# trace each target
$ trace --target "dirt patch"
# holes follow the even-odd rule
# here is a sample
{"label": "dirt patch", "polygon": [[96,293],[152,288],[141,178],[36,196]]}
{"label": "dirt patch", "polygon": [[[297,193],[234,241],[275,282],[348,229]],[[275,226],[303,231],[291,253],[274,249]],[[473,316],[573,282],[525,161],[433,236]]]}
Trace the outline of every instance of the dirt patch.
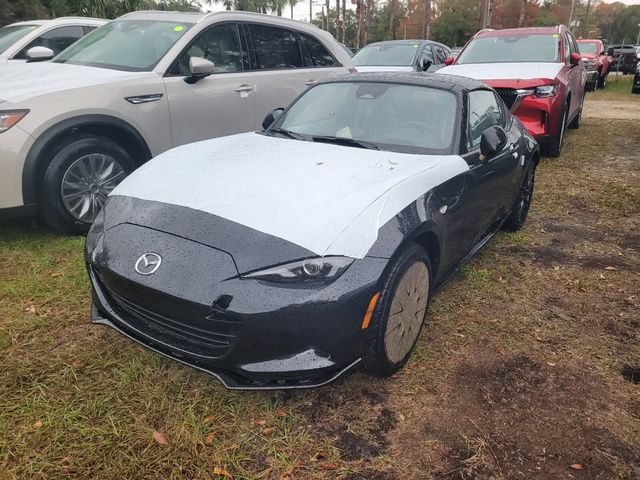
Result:
{"label": "dirt patch", "polygon": [[618,100],[591,100],[584,103],[583,118],[613,119],[618,120],[636,120],[640,119],[640,105],[638,102]]}

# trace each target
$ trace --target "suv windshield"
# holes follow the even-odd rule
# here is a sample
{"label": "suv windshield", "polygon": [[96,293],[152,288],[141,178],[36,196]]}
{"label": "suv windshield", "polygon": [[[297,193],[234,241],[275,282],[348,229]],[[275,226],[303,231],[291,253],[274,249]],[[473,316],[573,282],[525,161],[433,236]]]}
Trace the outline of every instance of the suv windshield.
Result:
{"label": "suv windshield", "polygon": [[340,144],[350,146],[408,153],[424,153],[443,154],[451,152],[455,127],[457,107],[457,98],[453,93],[443,90],[421,86],[374,82],[338,82],[319,85],[310,89],[292,105],[267,133],[271,135],[281,135],[302,140]]}
{"label": "suv windshield", "polygon": [[598,48],[596,43],[591,43],[583,42],[585,43],[580,42],[578,45],[579,52],[582,54],[593,54],[593,55],[597,54],[597,52]]}
{"label": "suv windshield", "polygon": [[560,38],[558,34],[534,34],[530,35],[499,35],[474,38],[458,57],[456,64],[511,62],[559,62]]}
{"label": "suv windshield", "polygon": [[16,42],[38,27],[37,25],[15,25],[11,26],[7,26],[0,28],[0,54],[4,52]]}
{"label": "suv windshield", "polygon": [[122,20],[109,23],[97,29],[84,37],[55,58],[53,62],[74,64],[129,71],[151,71],[166,53],[183,34],[193,25],[189,23],[151,20]]}
{"label": "suv windshield", "polygon": [[381,43],[383,44],[370,45],[359,51],[352,59],[355,66],[410,66],[416,54],[419,44],[413,44]]}

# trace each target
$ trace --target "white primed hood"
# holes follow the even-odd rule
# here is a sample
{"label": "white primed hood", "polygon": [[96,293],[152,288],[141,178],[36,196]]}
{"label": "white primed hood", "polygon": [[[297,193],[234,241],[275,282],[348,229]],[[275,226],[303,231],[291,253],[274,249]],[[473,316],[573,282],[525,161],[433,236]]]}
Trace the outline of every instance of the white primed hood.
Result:
{"label": "white primed hood", "polygon": [[539,78],[544,79],[554,79],[565,64],[559,63],[546,63],[512,62],[510,63],[495,63],[473,64],[451,65],[438,70],[437,73],[455,75],[481,80],[508,80],[512,79],[525,80],[535,79]]}
{"label": "white primed hood", "polygon": [[430,156],[395,153],[270,137],[255,133],[247,133],[186,145],[163,153],[137,170],[110,193],[182,206],[213,214],[299,245],[319,255],[343,255],[359,259],[365,256],[377,238],[379,228],[403,209],[429,190],[452,177],[468,170],[466,162],[459,156]]}
{"label": "white primed hood", "polygon": [[158,75],[153,72],[127,72],[109,69],[48,62],[26,63],[15,64],[11,62],[0,67],[0,100],[9,101],[15,103],[21,102],[30,98],[60,91],[95,85],[102,85],[110,83],[153,76]]}

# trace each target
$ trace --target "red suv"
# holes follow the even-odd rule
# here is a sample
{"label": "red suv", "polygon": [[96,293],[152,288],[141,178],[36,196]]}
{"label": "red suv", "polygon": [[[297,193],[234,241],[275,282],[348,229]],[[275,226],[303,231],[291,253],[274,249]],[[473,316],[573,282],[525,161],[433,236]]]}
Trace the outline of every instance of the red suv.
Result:
{"label": "red suv", "polygon": [[456,59],[447,59],[448,67],[438,70],[438,74],[453,74],[482,80],[495,89],[507,105],[540,143],[544,153],[548,156],[558,156],[563,143],[565,128],[579,128],[585,91],[586,70],[573,35],[565,26],[552,27],[508,29],[500,30],[481,30],[467,44]]}
{"label": "red suv", "polygon": [[593,39],[582,39],[577,40],[579,51],[585,64],[587,72],[587,80],[586,84],[587,90],[592,91],[596,88],[605,88],[607,82],[607,78],[610,68],[610,60],[601,40]]}

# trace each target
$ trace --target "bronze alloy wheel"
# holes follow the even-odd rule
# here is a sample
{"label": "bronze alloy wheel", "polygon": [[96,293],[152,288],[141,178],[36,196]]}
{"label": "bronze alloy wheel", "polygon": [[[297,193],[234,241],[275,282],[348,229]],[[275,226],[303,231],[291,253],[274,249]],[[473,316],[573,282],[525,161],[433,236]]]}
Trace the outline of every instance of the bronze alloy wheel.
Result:
{"label": "bronze alloy wheel", "polygon": [[384,338],[384,345],[387,358],[394,363],[401,362],[409,353],[413,347],[421,330],[428,304],[429,296],[429,272],[427,266],[419,261],[415,261],[404,273],[400,279],[395,290],[391,305]]}

